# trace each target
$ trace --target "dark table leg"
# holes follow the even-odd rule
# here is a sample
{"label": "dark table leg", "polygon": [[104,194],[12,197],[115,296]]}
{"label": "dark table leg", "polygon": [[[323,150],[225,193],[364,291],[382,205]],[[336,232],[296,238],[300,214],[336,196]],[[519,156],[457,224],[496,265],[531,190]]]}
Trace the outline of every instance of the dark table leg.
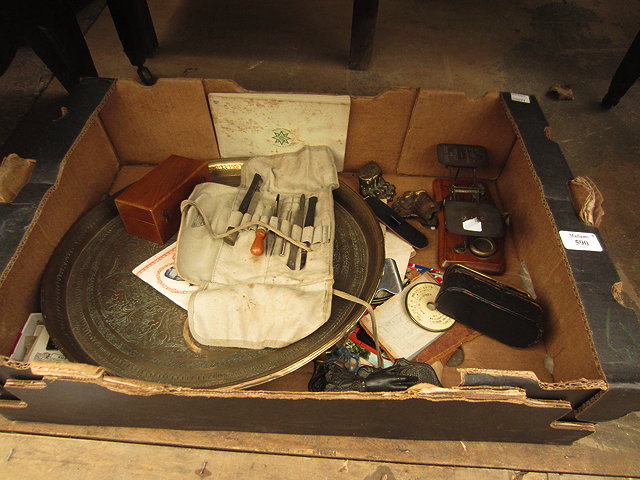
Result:
{"label": "dark table leg", "polygon": [[636,36],[627,52],[622,60],[615,73],[610,84],[608,91],[601,103],[602,107],[607,109],[617,105],[619,101],[640,76],[640,31]]}
{"label": "dark table leg", "polygon": [[379,0],[354,0],[353,7],[349,68],[356,70],[364,70],[368,68],[372,55]]}
{"label": "dark table leg", "polygon": [[150,85],[154,82],[150,72],[144,65],[145,60],[154,53],[158,46],[158,42],[152,19],[148,7],[147,0],[107,0],[108,6],[123,48],[132,65],[138,67],[138,73],[143,83]]}
{"label": "dark table leg", "polygon": [[58,79],[67,91],[71,91],[81,77],[98,75],[83,35],[74,13],[64,0],[39,0],[37,1],[19,1],[19,11],[15,11],[17,21],[23,22],[25,40]]}

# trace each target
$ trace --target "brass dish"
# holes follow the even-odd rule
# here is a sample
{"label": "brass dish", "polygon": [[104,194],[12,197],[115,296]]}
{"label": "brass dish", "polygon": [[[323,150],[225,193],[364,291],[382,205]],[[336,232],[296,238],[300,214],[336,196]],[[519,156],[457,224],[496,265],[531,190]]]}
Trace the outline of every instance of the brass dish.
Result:
{"label": "brass dish", "polygon": [[[114,375],[162,383],[198,388],[234,387],[241,388],[258,385],[295,370],[332,346],[350,330],[364,313],[364,308],[334,296],[330,319],[316,331],[303,339],[284,348],[255,350],[249,349],[198,346],[185,333],[186,312],[160,293],[131,273],[132,269],[168,245],[159,245],[130,235],[124,230],[113,201],[111,197],[92,209],[71,228],[57,247],[44,274],[41,301],[47,329],[60,350],[72,361],[101,365]],[[383,237],[376,218],[361,197],[343,183],[334,191],[336,230],[334,249],[334,288],[368,300],[373,297],[382,271],[384,259]],[[242,160],[210,162],[214,181],[231,185],[238,184]]]}

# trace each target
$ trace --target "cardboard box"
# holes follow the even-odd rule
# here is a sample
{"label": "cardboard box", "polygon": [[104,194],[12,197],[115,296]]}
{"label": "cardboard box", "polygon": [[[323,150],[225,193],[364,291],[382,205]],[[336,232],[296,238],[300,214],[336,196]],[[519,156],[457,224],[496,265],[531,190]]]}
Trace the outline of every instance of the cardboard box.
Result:
{"label": "cardboard box", "polygon": [[[597,229],[585,225],[575,213],[567,187],[572,175],[557,145],[548,138],[548,125],[534,97],[495,92],[473,100],[458,92],[394,89],[372,97],[352,98],[343,180],[357,186],[350,173],[375,160],[399,191],[430,187],[434,177],[448,174],[435,158],[437,143],[484,144],[493,162],[478,175],[490,183],[495,197],[512,218],[507,243],[507,271],[500,279],[516,285],[530,282],[547,313],[547,328],[543,342],[529,349],[514,349],[480,336],[468,344],[463,370],[447,369],[446,389],[419,385],[406,392],[364,393],[307,393],[308,368],[249,390],[196,390],[115,377],[98,367],[83,364],[19,363],[4,357],[0,361],[0,413],[10,419],[58,423],[252,431],[304,434],[377,436],[391,438],[481,440],[557,443],[569,443],[594,431],[593,422],[616,418],[640,408],[640,324],[632,311],[617,303],[611,291],[620,280],[606,252],[565,249],[558,231],[591,233],[599,240]],[[0,353],[8,355],[29,313],[38,310],[39,280],[54,248],[73,223],[105,193],[117,191],[172,154],[203,160],[217,158],[218,150],[206,93],[243,91],[233,82],[221,80],[162,79],[152,88],[121,80],[87,79],[68,100],[69,114],[55,124],[32,157],[38,161],[33,177],[14,203],[0,205],[0,215],[6,221],[0,244],[2,316],[0,320]],[[436,248],[427,248],[413,262],[434,266]],[[435,245],[435,232],[430,232],[431,246]]]}

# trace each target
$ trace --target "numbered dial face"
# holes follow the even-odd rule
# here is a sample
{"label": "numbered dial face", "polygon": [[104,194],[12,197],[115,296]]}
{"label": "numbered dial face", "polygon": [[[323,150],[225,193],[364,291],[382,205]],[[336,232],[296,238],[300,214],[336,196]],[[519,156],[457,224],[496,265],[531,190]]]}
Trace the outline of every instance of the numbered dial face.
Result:
{"label": "numbered dial face", "polygon": [[415,285],[409,289],[406,295],[406,305],[407,311],[411,319],[421,327],[429,331],[438,332],[446,330],[454,324],[455,320],[436,310],[435,303],[435,299],[440,287],[437,283],[422,282]]}

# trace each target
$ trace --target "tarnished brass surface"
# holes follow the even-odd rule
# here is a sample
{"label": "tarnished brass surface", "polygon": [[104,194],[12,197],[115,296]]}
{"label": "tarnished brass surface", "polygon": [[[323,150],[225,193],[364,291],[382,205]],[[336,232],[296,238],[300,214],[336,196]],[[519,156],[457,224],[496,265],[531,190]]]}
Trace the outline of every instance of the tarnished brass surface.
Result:
{"label": "tarnished brass surface", "polygon": [[[185,311],[131,273],[133,268],[165,247],[130,235],[124,230],[112,199],[107,199],[87,213],[67,234],[57,248],[44,274],[42,293],[42,307],[47,327],[53,339],[65,355],[73,361],[102,365],[114,375],[190,387],[246,387],[263,383],[295,369],[321,353],[340,339],[357,321],[364,312],[362,307],[334,297],[330,319],[313,334],[287,347],[261,350],[199,346],[188,337]],[[369,301],[375,292],[384,262],[383,239],[377,221],[359,195],[342,183],[340,188],[334,191],[336,230],[334,249],[334,287]],[[242,161],[213,161],[210,166],[214,179],[222,183],[237,184]]]}

